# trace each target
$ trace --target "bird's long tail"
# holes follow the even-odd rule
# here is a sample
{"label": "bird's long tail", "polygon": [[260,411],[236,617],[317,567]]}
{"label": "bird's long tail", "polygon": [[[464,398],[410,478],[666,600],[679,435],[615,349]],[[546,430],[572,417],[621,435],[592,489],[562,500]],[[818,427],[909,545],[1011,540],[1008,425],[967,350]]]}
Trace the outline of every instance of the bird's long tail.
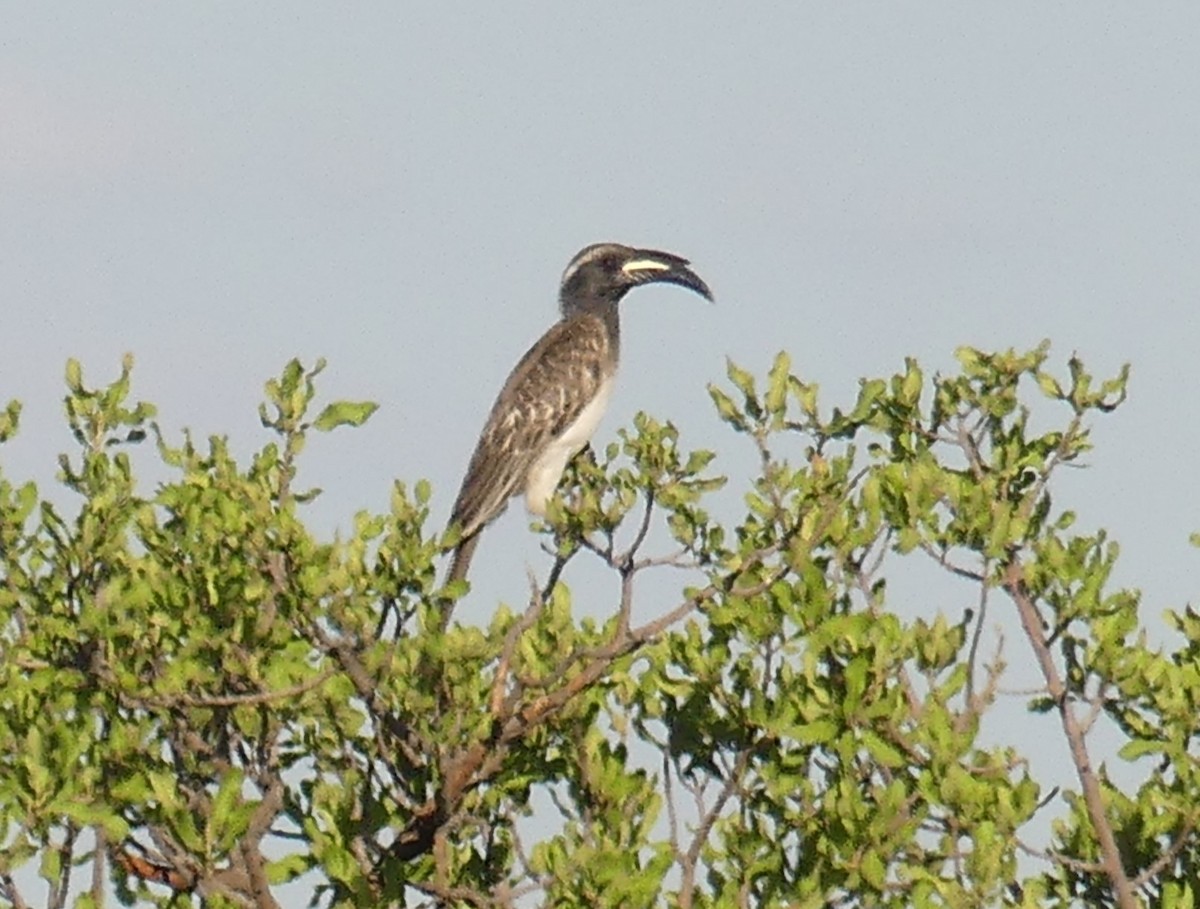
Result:
{"label": "bird's long tail", "polygon": [[476,533],[460,541],[454,552],[452,562],[446,580],[447,584],[456,580],[465,579],[476,547],[479,541],[480,534]]}
{"label": "bird's long tail", "polygon": [[[450,568],[445,583],[449,584],[454,581],[465,579],[474,552],[479,540],[479,532],[476,533],[460,541],[454,552]],[[443,632],[448,628],[455,603],[448,603],[441,618],[441,628]]]}

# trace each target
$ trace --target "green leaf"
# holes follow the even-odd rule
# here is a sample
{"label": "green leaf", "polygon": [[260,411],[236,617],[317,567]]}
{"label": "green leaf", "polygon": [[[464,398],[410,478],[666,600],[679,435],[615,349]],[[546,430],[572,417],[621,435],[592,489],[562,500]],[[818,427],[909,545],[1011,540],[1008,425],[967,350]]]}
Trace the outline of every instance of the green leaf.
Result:
{"label": "green leaf", "polygon": [[289,882],[299,877],[310,870],[313,865],[313,860],[307,856],[300,854],[292,854],[275,861],[270,862],[267,867],[267,878],[273,884],[281,884]]}
{"label": "green leaf", "polygon": [[1040,388],[1047,397],[1055,399],[1062,399],[1064,395],[1060,384],[1056,378],[1048,373],[1044,372],[1038,372],[1036,376],[1037,381]]}
{"label": "green leaf", "polygon": [[1119,751],[1120,757],[1128,761],[1133,761],[1148,754],[1162,753],[1166,746],[1164,742],[1156,740],[1137,739],[1126,743]]}
{"label": "green leaf", "polygon": [[60,848],[49,846],[43,850],[39,870],[41,878],[56,885],[61,874],[63,854]]}
{"label": "green leaf", "polygon": [[421,478],[414,484],[414,497],[417,504],[422,506],[426,505],[430,502],[432,495],[432,490],[431,485],[427,479]]}
{"label": "green leaf", "polygon": [[744,427],[744,417],[741,410],[726,392],[711,383],[708,387],[708,391],[721,419],[739,429]]}
{"label": "green leaf", "polygon": [[75,358],[71,358],[67,360],[66,369],[66,383],[69,390],[74,394],[79,394],[83,392],[81,363]]}
{"label": "green leaf", "polygon": [[898,396],[899,402],[908,407],[913,407],[918,403],[923,384],[923,374],[917,362],[912,358],[906,358],[906,370],[901,381]]}
{"label": "green leaf", "polygon": [[869,850],[864,854],[860,868],[864,881],[873,889],[882,891],[886,883],[886,867],[876,850]]}
{"label": "green leaf", "polygon": [[1195,895],[1192,882],[1188,881],[1181,881],[1167,880],[1163,886],[1161,908],[1166,909],[1195,909]]}
{"label": "green leaf", "polygon": [[21,402],[12,399],[7,405],[4,411],[0,413],[0,443],[7,441],[15,435],[19,426],[19,420],[22,408]]}
{"label": "green leaf", "polygon": [[326,406],[313,423],[313,427],[319,431],[328,432],[343,425],[362,426],[378,408],[379,404],[372,402],[337,401]]}
{"label": "green leaf", "polygon": [[755,384],[753,376],[750,372],[741,368],[731,359],[727,359],[727,375],[736,388],[744,395],[747,400],[756,400]]}
{"label": "green leaf", "polygon": [[833,720],[817,720],[798,726],[795,733],[798,741],[808,744],[827,744],[833,741],[839,732],[839,727]]}
{"label": "green leaf", "polygon": [[780,351],[776,356],[768,376],[768,387],[765,400],[766,409],[769,414],[782,418],[785,414],[789,382],[791,361],[786,351]]}

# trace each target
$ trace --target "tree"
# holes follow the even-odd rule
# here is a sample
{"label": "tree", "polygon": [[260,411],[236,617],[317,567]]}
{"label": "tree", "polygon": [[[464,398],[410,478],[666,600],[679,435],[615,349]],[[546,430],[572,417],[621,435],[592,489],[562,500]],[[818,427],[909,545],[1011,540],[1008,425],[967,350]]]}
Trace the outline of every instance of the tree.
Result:
{"label": "tree", "polygon": [[[1057,473],[1089,451],[1089,422],[1124,400],[1127,372],[1098,384],[1074,357],[1062,382],[1047,367],[1047,345],[1028,353],[959,351],[960,372],[928,379],[913,360],[892,378],[863,381],[853,404],[828,410],[780,354],[762,385],[731,363],[728,386],[710,390],[721,419],[756,450],[760,470],[744,493],[745,515],[726,526],[705,509],[719,485],[710,451],[684,452],[675,426],[642,415],[595,459],[577,459],[542,532],[552,555],[521,612],[498,606],[485,627],[441,622],[466,586],[439,587],[439,559],[455,538],[428,528],[428,484],[396,485],[387,514],[359,514],[348,540],[318,540],[301,519],[313,491],[296,490],[297,462],[308,434],[366,421],[373,405],[335,401],[313,418],[316,374],[294,361],[268,387],[261,421],[275,438],[241,465],[222,438],[167,440],[149,404],[131,402],[130,361],[110,386],[89,388],[76,362],[67,365],[67,416],[79,450],[60,459],[60,480],[77,498],[70,514],[32,485],[0,474],[0,896],[15,906],[113,903],[277,907],[280,887],[297,879],[320,906],[809,906],[1193,906],[1199,869],[1200,613],[1170,611],[1176,649],[1147,646],[1134,592],[1109,588],[1117,548],[1104,533],[1079,534],[1051,498]],[[997,702],[1007,659],[1035,664],[1042,680],[1027,709],[1052,716],[1074,759],[1074,781],[1057,792],[1034,777],[1018,743],[986,744],[980,733]],[[924,561],[972,590],[961,611],[902,618],[887,600],[887,580]],[[577,617],[567,580],[577,559],[596,559],[611,572],[613,606],[604,621]],[[1108,777],[1088,734],[1099,724],[1117,730],[1142,780],[1123,789]],[[688,583],[669,604],[639,602],[645,578],[686,567]],[[134,455],[150,455],[149,437],[171,477],[151,494],[134,483]],[[993,646],[989,630],[1001,615],[1017,616],[1015,641]],[[1047,840],[1030,843],[1031,820],[1041,811],[1056,815]],[[0,443],[18,430],[16,402],[0,418]],[[1034,432],[1031,408],[1054,428]]]}

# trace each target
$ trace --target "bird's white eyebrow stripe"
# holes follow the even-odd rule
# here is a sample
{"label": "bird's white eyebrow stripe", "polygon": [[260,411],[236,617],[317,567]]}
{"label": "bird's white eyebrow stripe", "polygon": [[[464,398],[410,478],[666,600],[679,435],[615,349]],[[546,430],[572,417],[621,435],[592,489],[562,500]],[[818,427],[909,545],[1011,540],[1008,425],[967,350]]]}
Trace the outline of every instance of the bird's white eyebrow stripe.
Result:
{"label": "bird's white eyebrow stripe", "polygon": [[628,261],[622,267],[622,271],[626,273],[636,271],[659,270],[670,270],[671,266],[659,260],[648,258],[641,258]]}
{"label": "bird's white eyebrow stripe", "polygon": [[569,263],[562,276],[563,285],[585,264],[599,258],[613,250],[610,244],[597,244],[582,251]]}

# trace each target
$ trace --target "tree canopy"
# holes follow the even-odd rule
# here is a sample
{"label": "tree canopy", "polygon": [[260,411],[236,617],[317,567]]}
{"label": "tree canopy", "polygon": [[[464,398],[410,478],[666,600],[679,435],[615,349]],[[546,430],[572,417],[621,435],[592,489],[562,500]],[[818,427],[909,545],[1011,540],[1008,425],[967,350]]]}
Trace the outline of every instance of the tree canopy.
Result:
{"label": "tree canopy", "polygon": [[[268,385],[260,416],[272,439],[242,464],[223,437],[170,439],[155,422],[155,407],[133,400],[129,359],[114,383],[94,388],[68,363],[66,415],[77,446],[58,465],[74,506],[57,505],[33,483],[0,472],[0,898],[17,907],[130,904],[274,907],[308,897],[318,906],[651,907],[1194,906],[1200,866],[1200,614],[1189,607],[1167,612],[1173,643],[1150,646],[1136,593],[1109,584],[1118,549],[1104,532],[1080,533],[1052,497],[1059,472],[1089,452],[1091,424],[1125,400],[1127,372],[1100,382],[1074,357],[1056,375],[1046,344],[1030,352],[959,350],[957,372],[928,377],[912,359],[895,375],[861,381],[856,400],[830,407],[781,353],[762,380],[730,363],[727,383],[709,390],[720,418],[758,457],[736,521],[713,518],[710,496],[725,483],[713,452],[684,450],[676,426],[642,414],[608,446],[572,464],[545,526],[546,564],[519,608],[496,604],[482,625],[445,617],[468,587],[439,581],[454,531],[431,525],[428,484],[396,482],[388,510],[358,515],[344,538],[320,539],[303,520],[314,491],[297,488],[297,465],[309,434],[365,422],[373,404],[317,401],[315,368],[293,361]],[[1069,786],[1052,787],[1030,768],[1031,744],[981,734],[1001,697],[1050,717],[1074,765]],[[969,590],[953,612],[890,602],[887,580],[914,563],[936,567]],[[571,592],[575,561],[598,560],[612,585]],[[1035,665],[1039,685],[1017,696],[1003,691],[1007,663]],[[153,491],[135,482],[135,461],[156,455],[170,475]],[[15,401],[0,415],[0,444],[17,432],[21,408]],[[1099,755],[1093,733],[1102,726],[1120,737],[1119,755]],[[641,599],[652,574],[672,580],[675,597]],[[1115,783],[1104,760],[1133,762],[1137,783]],[[1020,630],[997,647],[988,632],[1003,614]],[[611,604],[600,620],[577,608],[583,597]]]}

